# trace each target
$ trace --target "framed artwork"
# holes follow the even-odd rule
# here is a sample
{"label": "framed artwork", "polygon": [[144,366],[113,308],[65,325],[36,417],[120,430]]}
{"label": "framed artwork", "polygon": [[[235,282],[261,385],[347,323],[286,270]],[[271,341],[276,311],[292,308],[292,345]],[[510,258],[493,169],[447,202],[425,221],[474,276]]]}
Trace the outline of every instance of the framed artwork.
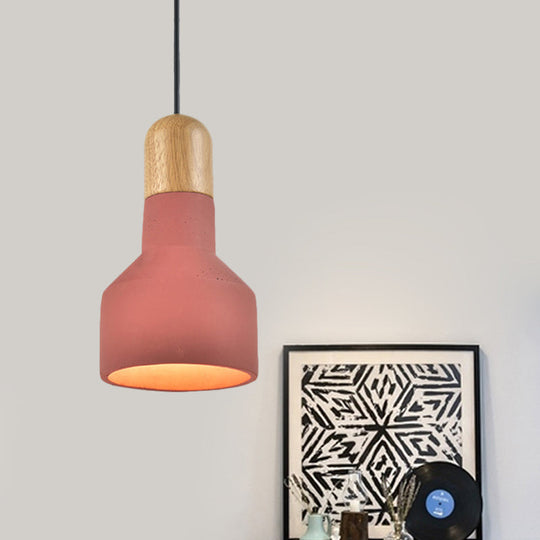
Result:
{"label": "framed artwork", "polygon": [[[408,471],[428,462],[445,461],[463,467],[480,484],[480,472],[479,347],[474,345],[293,345],[284,347],[284,477],[294,474],[301,478],[310,504],[337,520],[345,507],[341,492],[348,473],[354,470],[361,470],[366,498],[366,510],[369,515],[370,539],[383,539],[390,530],[390,521],[384,510],[381,481],[385,476],[393,492]],[[284,540],[300,538],[305,531],[306,507],[284,487]],[[469,538],[482,539],[481,524]]]}

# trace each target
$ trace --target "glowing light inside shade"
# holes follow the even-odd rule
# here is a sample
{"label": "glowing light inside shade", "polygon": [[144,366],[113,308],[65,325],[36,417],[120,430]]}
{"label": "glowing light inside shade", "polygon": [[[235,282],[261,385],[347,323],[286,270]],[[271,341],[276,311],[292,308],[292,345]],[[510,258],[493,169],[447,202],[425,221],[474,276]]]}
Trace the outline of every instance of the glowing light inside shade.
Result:
{"label": "glowing light inside shade", "polygon": [[184,364],[156,364],[130,367],[115,371],[108,376],[110,382],[122,386],[165,391],[184,391],[211,390],[236,386],[246,383],[253,378],[250,373],[232,368],[208,365]]}

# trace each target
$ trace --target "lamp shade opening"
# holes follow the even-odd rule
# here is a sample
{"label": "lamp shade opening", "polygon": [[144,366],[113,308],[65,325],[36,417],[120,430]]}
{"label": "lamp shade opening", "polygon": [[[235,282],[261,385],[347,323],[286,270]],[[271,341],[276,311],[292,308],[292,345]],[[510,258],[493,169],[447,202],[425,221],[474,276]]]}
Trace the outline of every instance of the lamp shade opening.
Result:
{"label": "lamp shade opening", "polygon": [[192,364],[159,364],[124,368],[111,373],[108,377],[109,381],[116,385],[144,389],[151,389],[165,391],[189,391],[212,390],[237,386],[248,383],[254,378],[252,374],[236,369],[219,366],[208,366]]}

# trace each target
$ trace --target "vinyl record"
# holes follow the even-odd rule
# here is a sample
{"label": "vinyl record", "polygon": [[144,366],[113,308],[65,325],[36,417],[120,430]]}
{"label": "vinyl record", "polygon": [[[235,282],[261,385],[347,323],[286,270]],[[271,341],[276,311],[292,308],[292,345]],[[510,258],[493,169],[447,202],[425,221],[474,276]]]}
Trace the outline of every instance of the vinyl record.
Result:
{"label": "vinyl record", "polygon": [[479,486],[471,475],[462,468],[450,463],[442,462],[432,462],[419,467],[412,472],[421,483],[418,494],[406,520],[406,527],[416,540],[464,540],[479,526],[482,504]]}

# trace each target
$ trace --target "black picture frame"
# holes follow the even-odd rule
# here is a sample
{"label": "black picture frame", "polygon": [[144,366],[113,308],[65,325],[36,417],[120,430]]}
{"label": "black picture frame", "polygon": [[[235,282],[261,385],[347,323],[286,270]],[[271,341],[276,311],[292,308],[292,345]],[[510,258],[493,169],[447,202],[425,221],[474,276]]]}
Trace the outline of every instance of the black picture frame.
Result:
{"label": "black picture frame", "polygon": [[[436,389],[442,395],[446,391],[459,411],[453,419],[449,411],[443,421],[438,420],[437,427],[459,421],[454,430],[458,441],[461,432],[461,445],[458,453],[451,444],[438,446],[436,451],[445,453],[445,460],[439,455],[422,460],[426,456],[411,454],[409,447],[398,453],[410,457],[409,467],[413,468],[429,461],[444,461],[455,462],[469,472],[481,488],[480,385],[480,347],[476,345],[403,344],[329,344],[325,345],[285,345],[283,349],[284,371],[283,442],[283,475],[285,480],[291,473],[304,473],[301,436],[306,433],[306,414],[301,407],[313,406],[314,392],[302,398],[302,386],[306,392],[312,382],[312,375],[306,375],[308,370],[320,370],[318,377],[334,377],[330,384],[336,384],[335,374],[340,365],[349,374],[354,370],[369,370],[379,375],[384,371],[405,373],[406,382],[400,384],[410,384],[417,396],[430,395],[426,385],[444,372],[448,379],[447,388],[442,381]],[[302,535],[302,522],[297,503],[289,495],[288,489],[283,487],[283,540],[294,540]],[[370,539],[377,540],[384,538],[383,523],[374,527],[370,526]],[[424,435],[428,440],[426,447],[421,449],[420,454],[433,451],[428,447],[431,434],[423,435],[422,429],[418,429],[420,440]],[[482,526],[481,522],[470,538],[482,540]],[[318,378],[317,383],[320,396],[324,396],[325,382]],[[312,490],[308,481],[308,487],[315,500],[318,486]],[[363,469],[362,463],[350,463],[349,469],[358,466]],[[435,425],[432,418],[426,425],[433,429]],[[427,384],[423,386],[417,383],[418,376]],[[323,374],[325,369],[331,372],[329,376]],[[416,444],[420,448],[423,441],[419,440]],[[331,421],[328,429],[333,429]],[[379,513],[377,519],[382,520]]]}

